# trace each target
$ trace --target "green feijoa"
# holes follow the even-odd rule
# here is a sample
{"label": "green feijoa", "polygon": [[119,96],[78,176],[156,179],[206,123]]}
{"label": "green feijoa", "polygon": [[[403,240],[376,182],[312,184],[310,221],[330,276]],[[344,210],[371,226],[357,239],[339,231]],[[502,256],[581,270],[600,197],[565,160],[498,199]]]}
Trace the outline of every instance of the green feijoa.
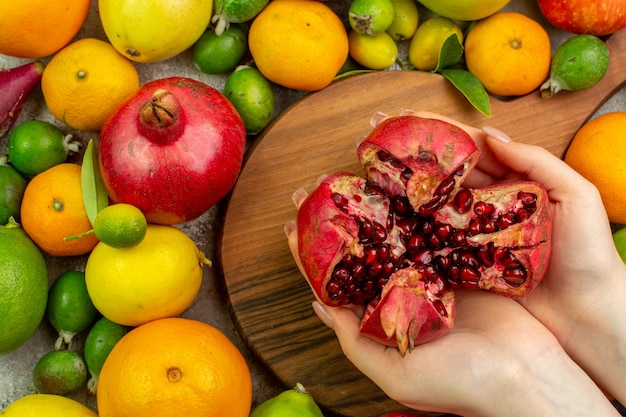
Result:
{"label": "green feijoa", "polygon": [[348,19],[350,27],[357,32],[364,35],[376,35],[386,31],[393,23],[395,16],[395,7],[392,0],[354,0],[351,4],[348,11]]}
{"label": "green feijoa", "polygon": [[563,90],[576,91],[591,87],[598,83],[605,75],[610,61],[609,51],[605,43],[597,37],[587,34],[578,34],[568,39],[559,46],[552,57],[549,79],[541,87],[541,94],[545,99]]}
{"label": "green feijoa", "polygon": [[253,135],[258,133],[266,127],[272,120],[275,108],[275,97],[271,84],[256,68],[245,65],[236,68],[226,81],[224,88],[224,94],[234,106],[242,118],[246,127],[247,133]]}
{"label": "green feijoa", "polygon": [[60,349],[64,343],[70,346],[74,335],[87,329],[97,317],[99,313],[93,304],[88,294],[86,286],[85,275],[84,271],[72,270],[64,273],[55,280],[49,289],[46,313],[47,318],[54,328],[58,331],[59,335],[55,345],[56,349]]}
{"label": "green feijoa", "polygon": [[33,384],[36,390],[41,394],[67,395],[74,392],[83,387],[87,380],[87,368],[84,360],[82,356],[76,352],[62,349],[49,352],[39,359],[33,370]]}
{"label": "green feijoa", "polygon": [[192,58],[193,62],[203,73],[212,74],[222,74],[234,69],[244,56],[247,51],[247,33],[241,25],[237,24],[232,24],[219,35],[218,35],[212,27],[208,28],[192,47]]}
{"label": "green feijoa", "polygon": [[98,378],[103,365],[111,350],[124,335],[129,331],[128,327],[113,322],[105,317],[101,317],[93,326],[86,337],[84,347],[84,358],[91,377],[87,383],[87,387],[91,393],[96,393],[97,389]]}
{"label": "green feijoa", "polygon": [[270,0],[214,0],[214,14],[211,20],[211,22],[215,24],[215,31],[219,36],[230,25],[233,23],[242,23],[250,21],[260,13]]}
{"label": "green feijoa", "polygon": [[20,172],[28,176],[33,176],[65,161],[70,152],[78,152],[80,148],[80,142],[72,141],[72,135],[65,135],[60,128],[48,122],[39,120],[29,120],[19,125],[12,130],[7,141],[7,148],[10,162]]}
{"label": "green feijoa", "polygon": [[26,179],[12,166],[0,161],[0,225],[6,225],[10,217],[19,220],[19,216],[22,198],[26,187]]}

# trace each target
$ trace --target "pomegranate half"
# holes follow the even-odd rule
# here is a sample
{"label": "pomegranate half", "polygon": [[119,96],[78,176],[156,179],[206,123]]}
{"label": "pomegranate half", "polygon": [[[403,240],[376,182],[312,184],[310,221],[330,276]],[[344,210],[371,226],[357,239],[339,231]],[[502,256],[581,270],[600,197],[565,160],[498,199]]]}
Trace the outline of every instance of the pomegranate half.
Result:
{"label": "pomegranate half", "polygon": [[551,249],[551,216],[547,192],[540,184],[529,181],[498,184],[480,189],[469,189],[462,186],[463,180],[479,160],[480,151],[470,136],[461,128],[443,121],[404,115],[382,120],[358,147],[357,153],[365,174],[364,178],[344,171],[329,175],[305,199],[298,210],[297,221],[299,256],[312,288],[323,303],[333,306],[353,304],[367,306],[361,325],[361,333],[390,346],[397,346],[402,356],[416,345],[431,341],[443,335],[453,327],[455,312],[454,289],[485,289],[508,297],[522,297],[531,291],[545,275]]}
{"label": "pomegranate half", "polygon": [[246,142],[245,125],[234,107],[219,91],[199,81],[180,77],[160,79],[147,83],[130,99],[108,118],[101,130],[99,140],[99,162],[105,186],[112,202],[132,204],[142,210],[149,222],[161,224],[178,224],[197,218],[226,195],[233,187],[241,169]]}

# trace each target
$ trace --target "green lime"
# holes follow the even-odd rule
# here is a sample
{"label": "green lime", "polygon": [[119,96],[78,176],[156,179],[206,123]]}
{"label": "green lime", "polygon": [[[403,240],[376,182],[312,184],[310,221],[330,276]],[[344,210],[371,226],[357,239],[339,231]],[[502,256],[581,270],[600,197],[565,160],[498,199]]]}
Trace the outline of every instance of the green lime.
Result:
{"label": "green lime", "polygon": [[194,63],[203,73],[212,74],[222,74],[234,69],[247,52],[247,34],[241,25],[237,24],[231,24],[221,35],[217,35],[213,28],[209,27],[195,43],[192,47],[192,59]]}
{"label": "green lime", "polygon": [[47,317],[52,326],[58,331],[59,335],[55,345],[56,349],[60,349],[64,344],[71,345],[72,339],[74,335],[87,329],[98,315],[98,311],[94,306],[88,294],[85,279],[85,273],[82,271],[73,270],[64,273],[55,280],[49,289],[48,298],[48,304],[46,310]]}
{"label": "green lime", "polygon": [[463,43],[463,33],[460,27],[452,20],[441,16],[436,16],[426,20],[418,26],[409,46],[408,56],[411,63],[416,69],[424,71],[431,71],[435,69],[439,61],[440,52],[445,41],[451,34],[456,34],[461,44]]}
{"label": "green lime", "polygon": [[552,58],[549,78],[541,87],[542,97],[547,98],[562,90],[577,91],[591,87],[598,83],[605,75],[610,61],[609,50],[603,41],[593,35],[579,34],[568,39],[558,47]]}
{"label": "green lime", "polygon": [[626,227],[621,228],[613,233],[613,238],[616,248],[622,259],[626,264]]}
{"label": "green lime", "polygon": [[395,14],[394,19],[390,27],[385,31],[396,41],[404,41],[412,38],[418,26],[419,16],[417,2],[414,0],[391,0],[394,6]]}
{"label": "green lime", "polygon": [[0,226],[0,356],[15,350],[25,343],[33,334],[39,325],[45,313],[48,290],[48,273],[44,257],[39,249],[14,220],[10,219],[6,226]]}
{"label": "green lime", "polygon": [[260,13],[270,0],[214,0],[214,14],[211,20],[211,22],[215,24],[215,31],[217,35],[221,35],[226,28],[232,23],[242,23],[250,21]]}
{"label": "green lime", "polygon": [[234,106],[242,118],[246,127],[247,133],[253,135],[258,133],[268,125],[273,117],[275,106],[275,99],[273,90],[269,81],[255,68],[243,65],[236,68],[234,72],[227,78],[224,88],[224,94]]}
{"label": "green lime", "polygon": [[22,198],[26,187],[26,180],[16,169],[9,165],[0,162],[0,225],[6,225],[10,217],[19,220],[19,216]]}
{"label": "green lime", "polygon": [[87,382],[87,368],[84,360],[81,355],[75,352],[67,350],[56,350],[48,353],[39,359],[33,370],[33,383],[36,390],[41,394],[67,395],[80,389]]}
{"label": "green lime", "polygon": [[368,35],[375,35],[386,31],[392,24],[395,17],[395,8],[392,0],[354,0],[351,4],[348,10],[348,19],[350,27],[355,31],[361,34]]}
{"label": "green lime", "polygon": [[87,384],[88,388],[91,393],[96,393],[98,378],[103,365],[111,350],[124,335],[129,331],[128,327],[113,322],[105,317],[103,317],[95,323],[89,332],[85,341],[84,350],[84,358],[89,372],[91,376]]}
{"label": "green lime", "polygon": [[147,228],[147,221],[142,211],[136,207],[132,205],[124,203],[118,203],[106,207],[99,212],[94,221],[94,230],[96,235],[100,241],[110,246],[117,248],[127,248],[135,246],[141,242],[145,236]]}
{"label": "green lime", "polygon": [[23,123],[13,129],[9,136],[7,144],[9,159],[12,165],[19,171],[28,176],[33,176],[65,161],[70,152],[78,152],[81,142],[71,141],[72,135],[64,135],[60,128],[48,122],[37,120],[31,120]]}
{"label": "green lime", "polygon": [[388,33],[384,32],[374,35],[363,35],[353,30],[349,32],[349,52],[351,57],[357,62],[367,68],[377,70],[381,70],[392,66],[396,61],[398,54],[398,48],[396,43]]}

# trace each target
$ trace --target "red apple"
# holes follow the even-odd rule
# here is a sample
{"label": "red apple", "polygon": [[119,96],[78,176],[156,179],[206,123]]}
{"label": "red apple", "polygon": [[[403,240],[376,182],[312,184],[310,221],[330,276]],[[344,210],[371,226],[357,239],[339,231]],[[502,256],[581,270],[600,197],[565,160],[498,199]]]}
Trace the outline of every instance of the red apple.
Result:
{"label": "red apple", "polygon": [[597,36],[602,36],[611,34],[625,27],[626,27],[626,0],[537,0],[540,10],[549,22],[557,28],[577,34],[589,34]]}

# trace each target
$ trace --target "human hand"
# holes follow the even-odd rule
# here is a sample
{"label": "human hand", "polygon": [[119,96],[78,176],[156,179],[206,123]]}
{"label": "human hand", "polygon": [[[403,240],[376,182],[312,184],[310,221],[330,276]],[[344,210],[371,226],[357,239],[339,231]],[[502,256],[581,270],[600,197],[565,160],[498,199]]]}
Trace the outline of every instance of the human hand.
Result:
{"label": "human hand", "polygon": [[[541,147],[512,142],[504,133],[487,128],[483,130],[461,125],[476,141],[483,153],[475,171],[467,179],[465,186],[477,187],[496,182],[530,179],[540,183],[548,190],[553,218],[552,253],[547,274],[534,291],[519,302],[551,330],[568,353],[601,385],[623,403],[626,401],[626,358],[622,350],[626,343],[626,328],[622,315],[626,307],[626,267],[616,250],[612,240],[610,225],[597,189],[562,161]],[[449,119],[430,113],[415,113],[423,117],[441,118],[456,123]]]}
{"label": "human hand", "polygon": [[[564,416],[587,415],[618,415],[593,382],[567,356],[551,333],[521,306],[513,300],[481,291],[457,291],[456,325],[448,334],[432,342],[417,346],[403,358],[396,349],[384,346],[359,334],[359,328],[362,312],[342,307],[324,307],[318,302],[313,303],[314,309],[322,321],[334,329],[344,352],[349,360],[393,399],[409,407],[425,411],[447,412],[465,416],[540,415]],[[289,222],[285,227],[291,251],[304,276],[298,253],[295,222]],[[302,189],[293,194],[297,207],[307,195]]]}

